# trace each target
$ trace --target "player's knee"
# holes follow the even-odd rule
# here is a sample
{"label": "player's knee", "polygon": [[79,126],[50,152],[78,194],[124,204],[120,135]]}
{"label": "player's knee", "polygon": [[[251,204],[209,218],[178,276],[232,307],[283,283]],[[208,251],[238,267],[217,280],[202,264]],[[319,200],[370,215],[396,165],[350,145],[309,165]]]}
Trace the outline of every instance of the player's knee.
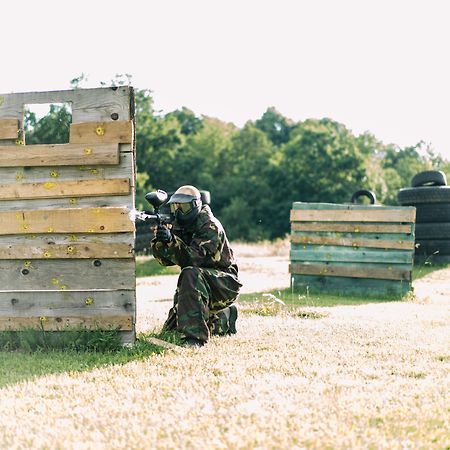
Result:
{"label": "player's knee", "polygon": [[191,280],[195,280],[199,277],[200,273],[200,269],[198,267],[192,266],[186,266],[181,270],[180,275],[180,281]]}

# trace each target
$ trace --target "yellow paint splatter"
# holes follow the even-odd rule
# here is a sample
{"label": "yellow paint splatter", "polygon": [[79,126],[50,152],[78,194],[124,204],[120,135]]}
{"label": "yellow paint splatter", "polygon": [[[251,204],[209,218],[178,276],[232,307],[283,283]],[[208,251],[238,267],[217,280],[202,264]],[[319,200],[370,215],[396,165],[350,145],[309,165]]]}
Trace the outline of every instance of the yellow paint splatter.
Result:
{"label": "yellow paint splatter", "polygon": [[86,231],[89,233],[93,233],[96,231],[92,228],[91,228]]}
{"label": "yellow paint splatter", "polygon": [[66,290],[67,289],[67,285],[63,284],[61,285],[60,286],[61,291],[62,290]]}
{"label": "yellow paint splatter", "polygon": [[22,181],[24,176],[22,172],[17,172],[15,178],[17,182],[18,182]]}
{"label": "yellow paint splatter", "polygon": [[41,323],[47,322],[48,320],[46,316],[40,316],[39,319]]}
{"label": "yellow paint splatter", "polygon": [[52,278],[51,282],[52,282],[53,285],[57,285],[59,284],[59,280],[56,278]]}
{"label": "yellow paint splatter", "polygon": [[85,300],[85,304],[89,306],[90,304],[91,306],[94,302],[94,299],[91,297],[87,297]]}
{"label": "yellow paint splatter", "polygon": [[15,142],[15,144],[20,146],[24,145],[24,141],[21,139],[17,139]]}
{"label": "yellow paint splatter", "polygon": [[50,173],[50,176],[54,178],[60,177],[59,176],[59,175],[58,171],[54,170],[53,169]]}
{"label": "yellow paint splatter", "polygon": [[69,238],[70,241],[75,241],[77,240],[77,236],[75,235],[70,235]]}
{"label": "yellow paint splatter", "polygon": [[51,189],[55,187],[55,183],[51,182],[47,182],[43,184],[44,188],[47,189]]}
{"label": "yellow paint splatter", "polygon": [[67,246],[67,253],[69,254],[73,254],[75,251],[75,247],[71,245]]}
{"label": "yellow paint splatter", "polygon": [[70,204],[78,204],[78,198],[70,198],[69,201]]}
{"label": "yellow paint splatter", "polygon": [[28,225],[24,223],[22,226],[23,231],[24,230],[27,230],[28,229]]}
{"label": "yellow paint splatter", "polygon": [[95,175],[98,174],[98,169],[91,169],[91,173]]}
{"label": "yellow paint splatter", "polygon": [[103,127],[99,126],[97,128],[96,126],[95,133],[99,136],[103,136],[105,133],[105,129]]}
{"label": "yellow paint splatter", "polygon": [[30,261],[25,261],[24,264],[24,266],[28,268],[32,266],[32,262]]}
{"label": "yellow paint splatter", "polygon": [[92,148],[85,148],[84,150],[84,154],[87,155],[91,155],[93,152]]}
{"label": "yellow paint splatter", "polygon": [[45,251],[43,255],[45,259],[46,258],[50,258],[51,257],[51,253],[47,251]]}
{"label": "yellow paint splatter", "polygon": [[50,227],[47,229],[48,234],[49,233],[53,233],[54,232],[54,228]]}

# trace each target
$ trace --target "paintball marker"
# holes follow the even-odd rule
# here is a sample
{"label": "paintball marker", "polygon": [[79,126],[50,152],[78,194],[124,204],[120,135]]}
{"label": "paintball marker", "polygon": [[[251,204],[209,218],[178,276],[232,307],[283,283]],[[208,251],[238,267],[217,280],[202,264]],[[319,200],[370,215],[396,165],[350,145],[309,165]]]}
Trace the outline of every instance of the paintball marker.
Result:
{"label": "paintball marker", "polygon": [[141,211],[136,215],[136,219],[146,222],[153,222],[157,225],[172,223],[172,218],[169,210],[163,213],[160,213],[160,208],[165,205],[169,198],[168,194],[165,191],[157,189],[156,191],[147,193],[145,196],[146,201],[150,204],[153,208],[154,213],[152,214],[146,211]]}

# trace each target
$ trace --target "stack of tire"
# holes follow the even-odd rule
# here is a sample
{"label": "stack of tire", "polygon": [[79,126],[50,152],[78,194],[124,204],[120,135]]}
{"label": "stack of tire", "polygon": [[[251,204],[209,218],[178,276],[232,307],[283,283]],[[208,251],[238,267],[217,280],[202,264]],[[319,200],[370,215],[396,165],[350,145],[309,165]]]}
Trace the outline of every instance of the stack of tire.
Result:
{"label": "stack of tire", "polygon": [[450,262],[450,186],[448,186],[446,176],[444,172],[431,170],[433,171],[424,171],[417,174],[411,179],[411,187],[400,189],[398,193],[398,201],[402,206],[416,206],[415,249],[415,258],[417,262],[426,261],[441,263]]}

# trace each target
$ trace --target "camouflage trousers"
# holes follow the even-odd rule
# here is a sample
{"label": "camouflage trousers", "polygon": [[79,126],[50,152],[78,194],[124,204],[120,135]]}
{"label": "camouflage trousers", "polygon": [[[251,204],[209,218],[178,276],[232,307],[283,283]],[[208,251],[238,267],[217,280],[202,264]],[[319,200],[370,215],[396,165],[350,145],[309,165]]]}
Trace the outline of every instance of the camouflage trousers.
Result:
{"label": "camouflage trousers", "polygon": [[173,306],[169,311],[168,317],[163,327],[166,330],[177,330],[187,338],[193,338],[205,343],[215,328],[215,323],[218,319],[217,312],[231,305],[237,298],[241,285],[236,276],[216,269],[201,268],[189,266],[183,268],[179,276]]}

